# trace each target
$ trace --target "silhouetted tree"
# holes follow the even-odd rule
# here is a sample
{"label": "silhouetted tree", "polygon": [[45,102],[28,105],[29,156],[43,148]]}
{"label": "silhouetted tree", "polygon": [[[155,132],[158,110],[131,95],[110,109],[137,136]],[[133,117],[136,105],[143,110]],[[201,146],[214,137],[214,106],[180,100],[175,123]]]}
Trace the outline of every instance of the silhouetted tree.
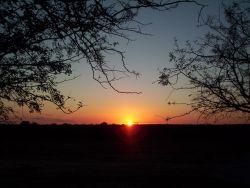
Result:
{"label": "silhouetted tree", "polygon": [[[176,90],[187,90],[191,91],[190,97],[192,102],[186,104],[191,105],[191,110],[183,115],[193,112],[199,112],[204,117],[215,117],[218,115],[230,116],[234,114],[241,115],[245,117],[250,118],[250,43],[250,11],[249,2],[243,3],[234,3],[227,6],[223,5],[224,14],[224,18],[218,18],[210,16],[203,20],[202,26],[208,27],[210,31],[200,38],[192,43],[187,41],[184,48],[180,47],[176,41],[175,49],[169,54],[170,56],[171,67],[166,67],[160,72],[159,83],[165,86],[169,86]],[[169,104],[179,104],[170,101]],[[168,119],[175,118],[170,116]],[[185,84],[181,85],[180,81]]]}
{"label": "silhouetted tree", "polygon": [[24,126],[30,126],[32,124],[28,121],[22,121],[22,123],[21,121],[19,125]]}
{"label": "silhouetted tree", "polygon": [[107,122],[103,122],[99,124],[102,126],[107,126],[109,124]]}
{"label": "silhouetted tree", "polygon": [[[57,85],[67,80],[58,81],[57,76],[62,75],[68,76],[72,74],[71,64],[83,60],[88,63],[92,71],[93,80],[94,79],[104,86],[106,84],[118,92],[125,93],[138,93],[136,92],[124,92],[113,87],[112,82],[120,78],[119,74],[125,74],[129,73],[137,76],[137,73],[128,69],[125,64],[123,52],[118,49],[117,46],[120,39],[130,40],[126,32],[132,32],[143,34],[140,29],[140,23],[134,20],[140,8],[150,8],[166,10],[176,7],[179,3],[188,2],[199,4],[194,1],[187,1],[129,0],[120,1],[88,0],[74,0],[70,1],[58,0],[1,0],[0,5],[0,75],[1,80],[0,85],[0,119],[7,119],[10,112],[14,112],[12,108],[6,106],[6,101],[12,101],[16,103],[20,106],[27,106],[31,112],[41,112],[44,101],[49,101],[53,103],[65,113],[70,113],[74,111],[65,107],[65,102],[71,98],[66,97],[57,89]],[[109,65],[105,60],[105,57],[108,53],[117,54],[121,57],[122,69]],[[75,110],[79,109],[82,105],[81,101]]]}

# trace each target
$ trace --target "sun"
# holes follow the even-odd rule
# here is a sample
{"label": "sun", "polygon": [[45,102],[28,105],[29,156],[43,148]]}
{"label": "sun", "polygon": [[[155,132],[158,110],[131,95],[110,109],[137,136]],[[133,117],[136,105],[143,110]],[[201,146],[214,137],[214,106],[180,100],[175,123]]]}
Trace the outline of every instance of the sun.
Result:
{"label": "sun", "polygon": [[128,120],[126,124],[128,126],[133,126],[135,124],[130,120]]}

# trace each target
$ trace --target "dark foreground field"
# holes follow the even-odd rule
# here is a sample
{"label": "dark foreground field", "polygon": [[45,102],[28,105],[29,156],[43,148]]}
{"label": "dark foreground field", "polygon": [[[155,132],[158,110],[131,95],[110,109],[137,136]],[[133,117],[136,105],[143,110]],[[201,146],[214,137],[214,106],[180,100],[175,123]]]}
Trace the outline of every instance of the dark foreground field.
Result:
{"label": "dark foreground field", "polygon": [[12,126],[0,126],[0,187],[73,187],[163,187],[194,187],[198,188],[219,186],[234,187],[250,187],[250,126],[174,126],[136,126],[132,127],[118,126],[49,126]]}

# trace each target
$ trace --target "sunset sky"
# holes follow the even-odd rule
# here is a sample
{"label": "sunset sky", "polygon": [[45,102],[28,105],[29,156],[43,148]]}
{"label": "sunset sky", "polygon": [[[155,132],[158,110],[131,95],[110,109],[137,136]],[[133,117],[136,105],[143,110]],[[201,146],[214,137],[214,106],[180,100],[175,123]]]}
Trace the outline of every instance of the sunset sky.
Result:
{"label": "sunset sky", "polygon": [[[24,120],[41,123],[75,123],[79,124],[108,122],[109,123],[126,123],[130,121],[143,124],[152,123],[166,123],[164,118],[168,116],[172,116],[184,113],[189,109],[185,106],[169,106],[167,97],[171,91],[169,88],[160,86],[156,82],[158,75],[158,70],[168,65],[169,58],[168,54],[173,47],[175,36],[181,42],[188,40],[192,40],[198,37],[203,33],[207,31],[206,28],[197,28],[197,23],[199,8],[193,4],[181,4],[177,9],[159,12],[147,9],[142,10],[138,16],[138,20],[144,23],[153,23],[144,27],[142,32],[153,34],[153,36],[146,36],[133,33],[129,33],[130,39],[137,39],[126,46],[121,41],[121,45],[120,49],[125,50],[126,61],[128,68],[140,72],[141,76],[137,79],[132,76],[125,78],[114,83],[117,89],[124,91],[139,91],[143,94],[120,94],[110,88],[106,89],[102,88],[99,83],[93,80],[89,66],[83,61],[79,64],[73,66],[74,75],[81,75],[79,78],[62,84],[59,87],[65,95],[69,95],[83,102],[85,106],[75,113],[68,115],[61,112],[52,104],[46,103],[41,114],[35,113],[29,114],[26,109],[20,109],[20,117]],[[214,0],[210,1],[199,1],[209,6],[203,10],[203,15],[208,14],[219,14],[219,0]],[[197,120],[197,116],[193,115],[175,119],[168,123],[200,123],[204,121]],[[188,102],[187,93],[174,92],[169,100],[179,102]],[[118,57],[110,55],[105,58],[112,64],[120,63]]]}

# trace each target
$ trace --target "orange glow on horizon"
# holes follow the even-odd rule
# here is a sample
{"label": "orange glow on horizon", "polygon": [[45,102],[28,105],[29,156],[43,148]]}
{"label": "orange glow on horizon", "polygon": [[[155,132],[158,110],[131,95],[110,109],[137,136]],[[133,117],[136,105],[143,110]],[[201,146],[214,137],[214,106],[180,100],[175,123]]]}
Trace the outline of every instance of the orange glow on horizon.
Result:
{"label": "orange glow on horizon", "polygon": [[36,122],[42,124],[51,123],[64,124],[62,123],[83,124],[98,124],[103,122],[107,122],[109,124],[117,124],[124,125],[129,127],[141,124],[167,124],[165,123],[174,124],[188,123],[197,122],[194,120],[198,119],[193,114],[189,116],[180,118],[174,119],[168,122],[165,121],[164,117],[172,116],[176,115],[181,114],[184,109],[177,108],[176,106],[171,107],[171,109],[164,109],[163,107],[155,109],[150,105],[145,105],[143,102],[142,106],[138,105],[130,104],[129,101],[127,105],[121,104],[117,106],[107,108],[107,105],[98,106],[98,108],[90,106],[82,109],[74,113],[66,115],[57,110],[52,104],[46,104],[45,108],[44,113],[40,114],[35,114],[25,113],[23,118],[31,122]]}

